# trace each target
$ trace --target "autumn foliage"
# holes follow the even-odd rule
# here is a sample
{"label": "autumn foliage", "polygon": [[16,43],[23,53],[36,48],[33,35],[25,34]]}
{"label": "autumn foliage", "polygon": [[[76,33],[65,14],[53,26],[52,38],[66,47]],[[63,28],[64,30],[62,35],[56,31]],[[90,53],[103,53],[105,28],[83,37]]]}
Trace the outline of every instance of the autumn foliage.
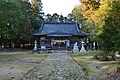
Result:
{"label": "autumn foliage", "polygon": [[[87,25],[88,25],[86,29],[89,28],[91,28],[90,31],[91,38],[96,41],[99,42],[100,45],[102,50],[106,52],[109,52],[120,51],[120,12],[119,14],[120,10],[120,0],[80,0],[82,4],[81,3],[82,7],[82,11],[81,12],[83,16],[83,18]],[[89,27],[90,26],[92,27]]]}

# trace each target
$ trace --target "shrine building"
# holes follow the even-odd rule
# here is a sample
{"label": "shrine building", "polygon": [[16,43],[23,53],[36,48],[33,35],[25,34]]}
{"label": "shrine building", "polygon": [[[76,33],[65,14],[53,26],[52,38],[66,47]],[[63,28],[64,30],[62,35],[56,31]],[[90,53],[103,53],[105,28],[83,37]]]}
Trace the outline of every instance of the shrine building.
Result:
{"label": "shrine building", "polygon": [[76,41],[78,43],[78,47],[79,45],[84,38],[88,36],[88,34],[82,31],[77,23],[74,22],[70,23],[66,23],[52,22],[45,22],[40,26],[39,26],[40,28],[38,32],[34,32],[32,35],[36,37],[39,37],[39,40],[40,44],[38,45],[43,46],[43,45],[47,48],[52,48],[53,50],[56,49],[72,49],[74,44],[75,44]]}

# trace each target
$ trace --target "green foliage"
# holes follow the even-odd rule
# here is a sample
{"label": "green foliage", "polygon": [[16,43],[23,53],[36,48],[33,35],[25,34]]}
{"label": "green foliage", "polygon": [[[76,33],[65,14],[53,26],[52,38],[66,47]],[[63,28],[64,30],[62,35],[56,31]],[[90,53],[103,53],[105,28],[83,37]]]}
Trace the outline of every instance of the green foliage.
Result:
{"label": "green foliage", "polygon": [[48,14],[44,17],[46,17],[45,20],[47,22],[73,22],[74,20],[73,16],[70,14],[69,13],[67,17],[62,16],[64,15],[59,15],[56,13],[52,14],[54,15]]}
{"label": "green foliage", "polygon": [[109,4],[107,8],[109,8],[108,12],[106,13],[106,17],[104,19],[104,24],[102,29],[103,29],[101,34],[99,36],[99,40],[101,41],[99,41],[103,50],[108,52],[113,51],[120,51],[120,13],[118,13],[120,10],[120,4],[119,6],[120,2],[119,0],[110,0],[112,1],[106,0],[110,3]]}
{"label": "green foliage", "polygon": [[83,20],[82,10],[82,6],[80,5],[78,6],[77,6],[72,10],[72,14],[74,18],[75,21],[79,23],[79,22]]}
{"label": "green foliage", "polygon": [[20,18],[22,17],[22,13],[20,9],[20,7],[18,1],[14,0],[0,0],[0,36],[1,44],[4,40],[6,42],[3,44],[8,44],[6,43],[8,39],[9,40],[13,39],[17,36],[19,29],[20,25],[19,27],[20,23]]}
{"label": "green foliage", "polygon": [[13,43],[16,46],[20,46],[22,44],[24,45],[26,43],[30,43],[32,42],[32,38],[31,34],[34,30],[35,31],[39,29],[35,27],[40,24],[40,23],[43,19],[38,13],[34,12],[34,10],[32,6],[28,1],[28,0],[23,1],[21,0],[0,0],[0,43],[1,41],[0,45],[2,46],[3,44],[5,47],[9,45],[9,47],[11,47]]}

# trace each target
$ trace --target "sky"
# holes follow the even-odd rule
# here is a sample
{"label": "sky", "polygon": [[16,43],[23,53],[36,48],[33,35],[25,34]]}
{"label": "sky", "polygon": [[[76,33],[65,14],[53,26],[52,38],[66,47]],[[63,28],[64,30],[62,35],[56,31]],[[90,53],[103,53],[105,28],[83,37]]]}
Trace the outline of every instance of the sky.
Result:
{"label": "sky", "polygon": [[62,14],[63,16],[67,16],[70,12],[71,14],[71,12],[75,6],[80,4],[80,1],[78,0],[42,0],[43,6],[43,13],[44,11],[46,15],[47,14],[50,13],[48,14],[58,13],[59,15]]}

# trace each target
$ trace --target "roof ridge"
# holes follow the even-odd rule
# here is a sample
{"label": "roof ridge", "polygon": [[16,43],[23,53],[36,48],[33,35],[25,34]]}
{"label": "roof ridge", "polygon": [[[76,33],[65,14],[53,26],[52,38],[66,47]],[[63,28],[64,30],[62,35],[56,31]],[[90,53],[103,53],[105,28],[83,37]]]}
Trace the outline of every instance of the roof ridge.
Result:
{"label": "roof ridge", "polygon": [[76,22],[45,22],[42,24],[76,24]]}
{"label": "roof ridge", "polygon": [[44,24],[43,22],[40,26],[39,32],[42,31]]}

